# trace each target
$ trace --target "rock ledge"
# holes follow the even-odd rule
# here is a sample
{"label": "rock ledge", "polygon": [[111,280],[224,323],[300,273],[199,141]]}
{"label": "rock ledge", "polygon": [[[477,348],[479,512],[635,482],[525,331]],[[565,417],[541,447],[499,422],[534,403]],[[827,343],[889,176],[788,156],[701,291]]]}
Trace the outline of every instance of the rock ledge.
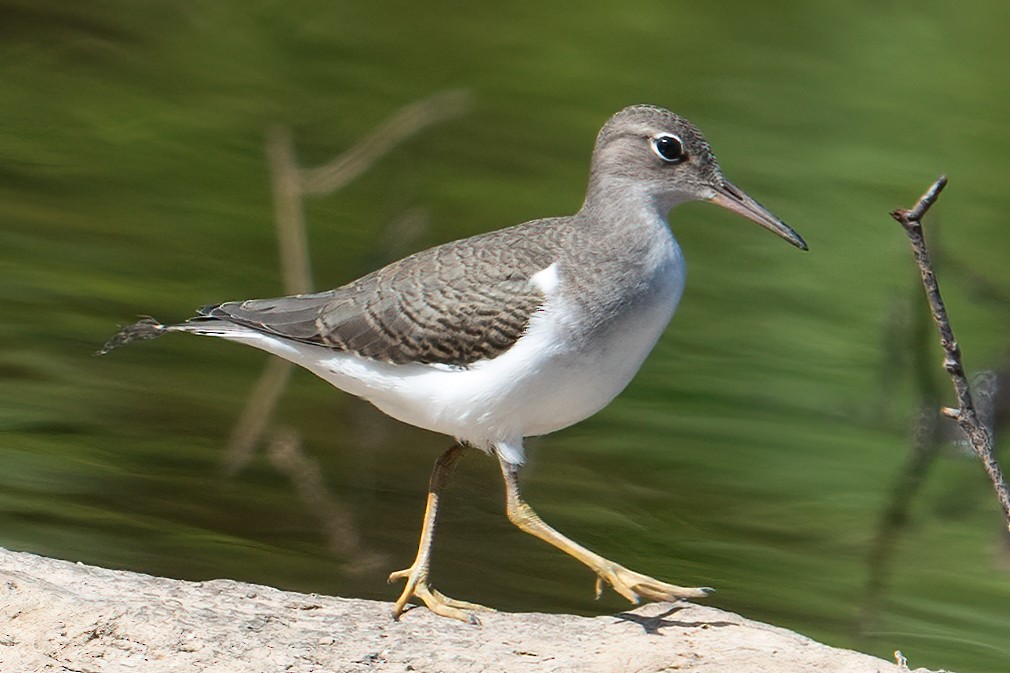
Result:
{"label": "rock ledge", "polygon": [[702,672],[795,673],[908,673],[908,669],[865,654],[825,646],[795,633],[707,606],[654,604],[616,615],[591,618],[570,615],[487,613],[479,627],[436,617],[424,609],[412,610],[398,622],[391,619],[389,603],[286,592],[267,587],[226,580],[193,583],[105,569],[0,549],[0,672],[50,671],[174,673],[180,671],[297,673],[510,671],[617,673]]}

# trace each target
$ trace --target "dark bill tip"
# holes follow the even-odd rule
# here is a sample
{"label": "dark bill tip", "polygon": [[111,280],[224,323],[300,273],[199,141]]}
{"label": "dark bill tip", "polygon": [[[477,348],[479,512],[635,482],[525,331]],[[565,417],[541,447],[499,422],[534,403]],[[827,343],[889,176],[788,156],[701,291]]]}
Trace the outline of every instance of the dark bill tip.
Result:
{"label": "dark bill tip", "polygon": [[729,182],[724,180],[720,186],[715,187],[716,195],[710,201],[744,217],[771,231],[796,247],[805,251],[809,249],[807,244],[802,237],[763,206]]}

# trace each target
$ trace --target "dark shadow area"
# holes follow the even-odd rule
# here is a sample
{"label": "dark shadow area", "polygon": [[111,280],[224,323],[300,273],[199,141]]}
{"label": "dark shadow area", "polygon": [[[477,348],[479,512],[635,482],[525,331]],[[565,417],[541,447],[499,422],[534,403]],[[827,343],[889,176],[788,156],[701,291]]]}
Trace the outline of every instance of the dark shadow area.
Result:
{"label": "dark shadow area", "polygon": [[662,613],[649,617],[628,612],[619,613],[613,616],[619,621],[631,622],[640,625],[647,634],[654,635],[662,635],[661,629],[670,627],[681,628],[699,628],[739,626],[733,622],[725,621],[702,622],[692,621],[692,622],[673,620],[666,618],[686,608],[679,606],[674,606]]}

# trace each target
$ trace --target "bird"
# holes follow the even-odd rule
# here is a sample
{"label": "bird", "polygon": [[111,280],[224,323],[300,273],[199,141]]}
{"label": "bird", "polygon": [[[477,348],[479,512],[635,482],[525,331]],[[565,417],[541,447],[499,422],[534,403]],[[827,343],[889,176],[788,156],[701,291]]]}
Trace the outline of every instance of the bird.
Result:
{"label": "bird", "polygon": [[216,337],[252,346],[299,365],[338,388],[365,399],[396,420],[452,437],[455,442],[437,458],[430,477],[418,548],[412,565],[389,575],[389,581],[406,581],[392,611],[398,619],[415,598],[437,615],[477,623],[481,605],[444,596],[430,582],[431,551],[441,495],[462,452],[473,447],[497,459],[504,480],[506,513],[512,523],[582,562],[596,574],[596,595],[607,585],[633,603],[703,598],[714,591],[707,587],[682,587],[633,571],[582,546],[543,521],[521,495],[519,474],[525,462],[524,439],[562,430],[602,410],[629,384],[673,317],[685,286],[685,260],[667,219],[679,203],[710,201],[762,226],[803,251],[809,247],[799,234],[724,177],[709,143],[692,122],[662,107],[642,104],[624,108],[606,120],[595,141],[584,203],[574,215],[540,219],[450,242],[412,254],[338,288],[318,293],[221,303],[205,307],[183,323],[163,324],[149,317],[122,329],[105,343],[101,354],[130,342],[176,332]]}

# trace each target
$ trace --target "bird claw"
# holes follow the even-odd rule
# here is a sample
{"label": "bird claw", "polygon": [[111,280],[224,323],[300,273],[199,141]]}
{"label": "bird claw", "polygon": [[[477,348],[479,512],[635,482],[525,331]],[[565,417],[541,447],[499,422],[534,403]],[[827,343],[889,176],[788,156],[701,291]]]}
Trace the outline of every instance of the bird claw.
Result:
{"label": "bird claw", "polygon": [[663,582],[616,564],[611,564],[598,570],[598,576],[596,582],[596,599],[601,596],[605,582],[611,585],[615,591],[637,605],[643,599],[654,602],[667,602],[706,597],[715,591],[709,587],[684,587]]}
{"label": "bird claw", "polygon": [[450,598],[430,587],[427,582],[427,572],[412,567],[391,573],[388,579],[389,584],[401,579],[406,579],[407,583],[393,608],[393,618],[398,619],[402,615],[410,598],[415,597],[420,599],[428,608],[432,612],[438,615],[455,619],[475,625],[480,625],[480,620],[470,611],[483,611],[494,612],[493,609],[477,604]]}

